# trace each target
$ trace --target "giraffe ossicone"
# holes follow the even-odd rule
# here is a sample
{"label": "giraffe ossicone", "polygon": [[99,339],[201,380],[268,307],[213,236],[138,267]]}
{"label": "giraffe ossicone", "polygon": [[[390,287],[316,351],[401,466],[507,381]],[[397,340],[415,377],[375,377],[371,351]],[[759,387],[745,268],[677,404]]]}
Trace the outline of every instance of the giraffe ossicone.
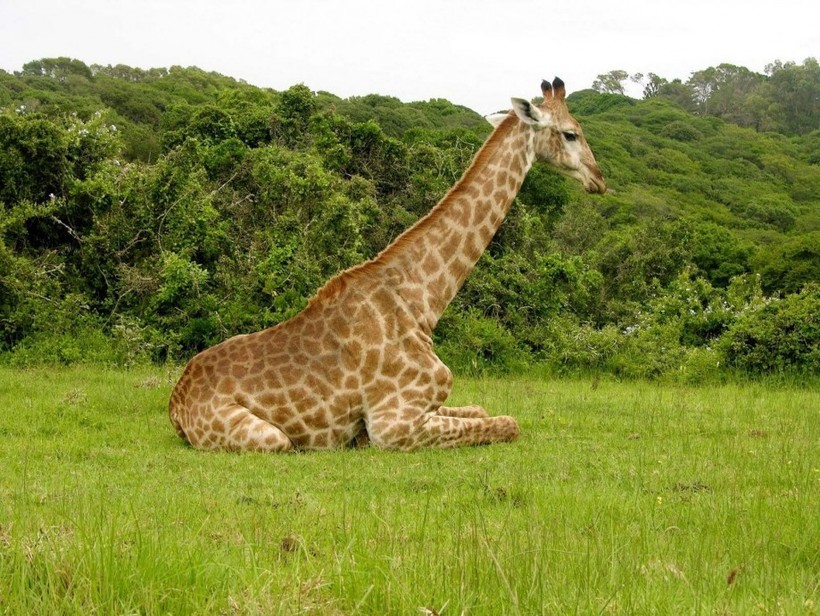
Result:
{"label": "giraffe ossicone", "polygon": [[279,451],[338,448],[367,442],[387,449],[410,450],[426,446],[449,447],[511,441],[519,436],[518,424],[511,416],[490,416],[481,406],[443,407],[452,386],[452,373],[434,352],[431,335],[438,319],[462,285],[504,219],[532,164],[538,159],[578,181],[591,193],[605,193],[606,184],[580,127],[566,107],[563,81],[542,82],[543,103],[537,104],[514,98],[512,112],[490,120],[496,127],[461,178],[428,214],[415,223],[373,259],[340,273],[322,287],[302,312],[286,322],[253,334],[235,336],[194,356],[171,393],[169,416],[178,434],[196,448],[242,451]]}

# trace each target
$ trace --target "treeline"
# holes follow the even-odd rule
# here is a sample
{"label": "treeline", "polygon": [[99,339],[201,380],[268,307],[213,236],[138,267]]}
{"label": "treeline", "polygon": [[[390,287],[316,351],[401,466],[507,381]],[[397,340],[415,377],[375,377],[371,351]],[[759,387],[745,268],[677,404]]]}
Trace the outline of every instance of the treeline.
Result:
{"label": "treeline", "polygon": [[[299,85],[278,93],[193,68],[151,69],[89,65],[60,57],[28,63],[18,74],[0,73],[0,359],[14,363],[178,361],[233,334],[257,330],[293,316],[330,275],[372,256],[434,205],[459,176],[491,129],[477,114],[442,99],[408,104],[380,95],[343,99]],[[622,95],[586,90],[570,96],[569,106],[581,121],[613,192],[589,197],[569,181],[538,165],[533,169],[505,223],[435,332],[440,353],[455,368],[516,370],[538,363],[559,371],[605,370],[626,377],[680,376],[694,380],[730,369],[756,374],[786,371],[809,375],[820,371],[820,144],[819,131],[756,132],[655,95],[640,101]]]}
{"label": "treeline", "polygon": [[656,97],[673,102],[686,110],[698,115],[717,117],[741,126],[791,135],[807,134],[820,128],[820,65],[815,58],[808,58],[801,64],[777,61],[766,66],[764,75],[743,67],[726,63],[692,73],[686,83],[679,79],[669,80],[654,73],[630,75],[626,70],[614,70],[598,76],[592,88],[599,92],[624,94],[629,82],[640,84],[644,98]]}

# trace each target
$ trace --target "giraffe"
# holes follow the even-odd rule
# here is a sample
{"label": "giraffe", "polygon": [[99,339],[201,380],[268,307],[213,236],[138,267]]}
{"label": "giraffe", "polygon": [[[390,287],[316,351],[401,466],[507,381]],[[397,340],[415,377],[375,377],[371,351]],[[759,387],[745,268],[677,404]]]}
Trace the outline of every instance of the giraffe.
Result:
{"label": "giraffe", "polygon": [[196,355],[188,364],[170,396],[169,415],[177,434],[197,449],[277,452],[354,446],[369,442],[380,448],[408,451],[427,446],[450,447],[516,440],[520,432],[516,420],[509,416],[491,416],[480,406],[444,407],[452,385],[452,372],[435,354],[431,336],[439,317],[456,294],[502,222],[536,158],[578,181],[591,193],[605,193],[606,184],[579,125],[566,108],[564,83],[558,78],[542,82],[543,103],[535,104],[514,97],[512,111],[487,118],[496,126],[463,175],[435,207],[371,260],[348,269],[329,280],[294,318],[256,333],[235,336]]}

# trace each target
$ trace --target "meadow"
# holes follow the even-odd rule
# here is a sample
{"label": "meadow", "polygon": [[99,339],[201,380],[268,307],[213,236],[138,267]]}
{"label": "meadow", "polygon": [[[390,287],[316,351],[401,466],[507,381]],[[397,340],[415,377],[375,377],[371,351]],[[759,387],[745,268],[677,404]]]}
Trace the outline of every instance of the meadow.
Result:
{"label": "meadow", "polygon": [[371,449],[284,455],[201,453],[183,445],[170,427],[165,404],[178,371],[157,367],[126,370],[78,367],[0,370],[0,614],[30,614],[815,614],[820,594],[820,391],[760,384],[692,386],[590,379],[560,380],[530,377],[455,379],[454,404],[478,403],[519,420],[523,434],[515,444],[403,454]]}

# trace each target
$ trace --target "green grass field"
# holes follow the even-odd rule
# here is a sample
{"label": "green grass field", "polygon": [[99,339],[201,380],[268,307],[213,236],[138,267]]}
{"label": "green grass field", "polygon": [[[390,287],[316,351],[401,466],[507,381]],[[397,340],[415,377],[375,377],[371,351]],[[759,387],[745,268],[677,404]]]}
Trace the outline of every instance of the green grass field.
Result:
{"label": "green grass field", "polygon": [[522,379],[456,380],[455,404],[477,403],[519,419],[523,436],[515,444],[403,454],[371,449],[284,455],[199,453],[178,440],[167,419],[166,402],[176,374],[160,368],[125,371],[79,368],[0,371],[0,614],[419,614],[592,614],[815,614],[820,602],[820,392],[755,385],[692,388],[657,384]]}

